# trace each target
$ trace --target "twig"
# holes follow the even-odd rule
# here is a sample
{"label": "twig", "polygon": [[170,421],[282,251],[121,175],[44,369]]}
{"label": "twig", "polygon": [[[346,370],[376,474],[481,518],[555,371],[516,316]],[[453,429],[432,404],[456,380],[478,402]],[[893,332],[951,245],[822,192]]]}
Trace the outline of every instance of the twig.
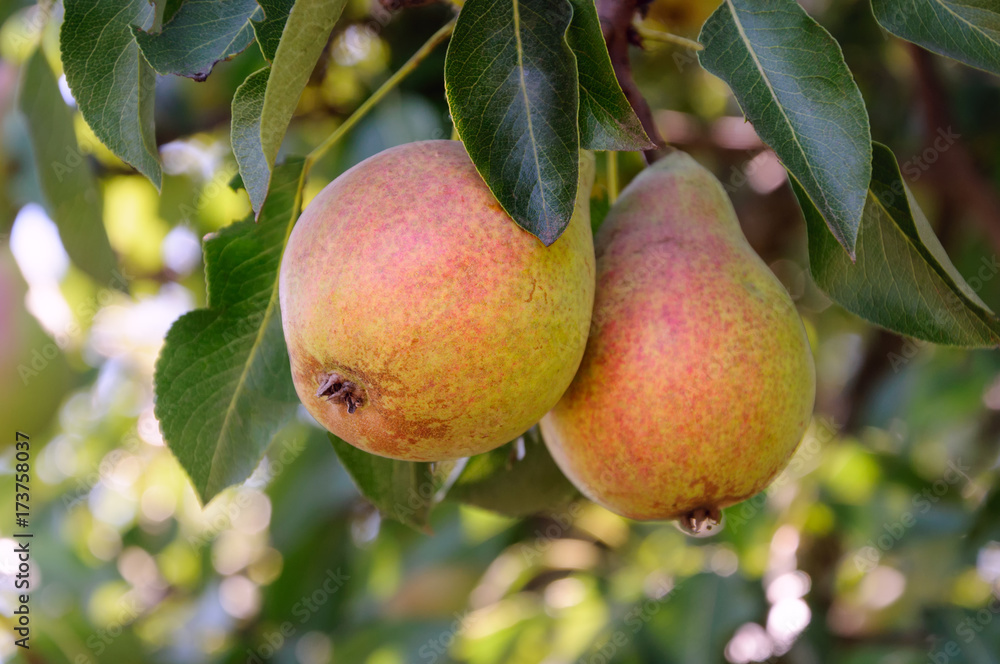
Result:
{"label": "twig", "polygon": [[864,409],[871,401],[877,389],[886,377],[892,367],[890,356],[901,353],[904,342],[903,338],[894,333],[879,329],[867,343],[865,356],[859,368],[843,391],[838,403],[828,405],[828,410],[839,411],[841,421],[845,422],[842,432],[846,434],[855,434],[860,431],[868,414]]}
{"label": "twig", "polygon": [[646,4],[645,0],[597,0],[597,7],[606,44],[617,79],[624,93],[642,124],[648,136],[659,148],[644,151],[647,162],[651,163],[662,156],[662,148],[666,145],[656,126],[651,109],[641,93],[632,75],[629,53],[629,45],[640,45],[639,35],[632,23],[639,6]]}
{"label": "twig", "polygon": [[304,168],[306,172],[333,146],[371,110],[386,94],[392,90],[424,60],[434,49],[448,38],[454,29],[456,20],[455,18],[441,28],[424,43],[415,53],[374,92],[339,126],[319,145],[306,156]]}
{"label": "twig", "polygon": [[386,10],[393,11],[399,10],[405,8],[421,6],[438,2],[441,0],[380,0],[380,3]]}
{"label": "twig", "polygon": [[618,167],[617,152],[613,151],[609,151],[604,154],[606,154],[607,186],[609,197],[609,203],[613,203],[617,200],[619,193],[619,186]]}
{"label": "twig", "polygon": [[656,30],[646,27],[640,24],[635,27],[640,37],[644,40],[667,43],[698,51],[704,50],[704,46],[698,42],[675,34]]}
{"label": "twig", "polygon": [[456,7],[460,8],[464,4],[464,0],[378,0],[383,8],[389,11],[395,11],[407,8],[424,6],[441,3],[449,2]]}

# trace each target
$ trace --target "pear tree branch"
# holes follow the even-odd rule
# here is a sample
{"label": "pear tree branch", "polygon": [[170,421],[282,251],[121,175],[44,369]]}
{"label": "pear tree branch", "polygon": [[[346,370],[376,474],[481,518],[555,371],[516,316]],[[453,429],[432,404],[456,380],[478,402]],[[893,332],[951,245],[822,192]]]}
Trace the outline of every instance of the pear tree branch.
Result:
{"label": "pear tree branch", "polygon": [[405,8],[421,6],[435,3],[440,0],[380,0],[380,3],[386,10],[393,11],[399,10]]}
{"label": "pear tree branch", "polygon": [[[989,239],[995,251],[1000,251],[1000,198],[980,169],[972,152],[959,135],[954,133],[956,123],[948,103],[949,94],[935,67],[934,56],[916,45],[910,45],[910,55],[914,61],[923,109],[926,149],[913,160],[920,171],[929,170],[932,184],[936,185],[943,199],[950,199],[970,212],[969,216]],[[925,156],[926,162],[919,159],[929,152],[934,156]],[[943,138],[944,148],[937,145]]]}
{"label": "pear tree branch", "polygon": [[696,51],[704,50],[704,46],[697,41],[686,38],[672,33],[661,31],[646,27],[642,25],[637,25],[636,29],[642,40],[655,42],[666,43]]}
{"label": "pear tree branch", "polygon": [[640,36],[633,23],[636,13],[642,10],[649,4],[649,0],[597,0],[597,8],[605,41],[618,82],[649,137],[659,147],[644,152],[647,163],[651,163],[663,155],[666,144],[656,126],[651,108],[641,93],[633,77],[629,55],[629,46],[641,46]]}

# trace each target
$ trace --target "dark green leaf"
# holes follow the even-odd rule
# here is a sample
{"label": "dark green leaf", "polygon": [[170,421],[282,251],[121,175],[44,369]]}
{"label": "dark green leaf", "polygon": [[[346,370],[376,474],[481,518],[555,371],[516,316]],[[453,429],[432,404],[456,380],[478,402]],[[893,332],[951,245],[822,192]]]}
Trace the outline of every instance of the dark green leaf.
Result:
{"label": "dark green leaf", "polygon": [[156,411],[166,442],[190,476],[199,496],[206,502],[225,487],[244,480],[251,473],[273,436],[294,414],[298,400],[294,392],[278,307],[278,270],[285,243],[299,210],[303,172],[303,160],[294,160],[275,169],[273,188],[257,224],[251,218],[224,228],[204,244],[209,308],[190,312],[174,322],[157,362],[155,379]]}
{"label": "dark green leaf", "polygon": [[553,460],[536,429],[532,429],[519,440],[486,453],[471,457],[448,493],[448,498],[510,516],[519,517],[562,508],[580,495],[573,485],[567,480]]}
{"label": "dark green leaf", "polygon": [[178,12],[184,1],[185,0],[165,0],[164,4],[163,21],[164,22],[171,20],[176,13]]}
{"label": "dark green leaf", "polygon": [[254,73],[242,84],[233,101],[232,142],[235,155],[255,213],[259,214],[268,190],[272,171],[284,136],[302,92],[337,20],[347,0],[297,0],[290,12],[268,74],[266,69]]}
{"label": "dark green leaf", "polygon": [[132,27],[133,34],[144,56],[153,69],[162,75],[173,74],[204,81],[217,62],[231,58],[244,50],[254,40],[254,32],[250,23],[250,18],[260,18],[264,15],[256,0],[187,0],[160,32],[154,34]]}
{"label": "dark green leaf", "polygon": [[460,13],[445,61],[445,88],[455,126],[475,166],[503,207],[521,227],[538,237],[545,245],[551,245],[568,225],[573,211],[577,187],[579,143],[578,129],[579,95],[576,59],[565,38],[573,12],[568,0],[468,0]]}
{"label": "dark green leaf", "polygon": [[58,227],[63,244],[73,262],[103,286],[124,286],[116,270],[116,260],[104,228],[102,198],[91,170],[77,143],[72,114],[62,98],[57,81],[42,51],[38,48],[25,64],[20,88],[19,107],[25,119],[35,158],[39,181],[49,213]]}
{"label": "dark green leaf", "polygon": [[253,28],[260,48],[267,62],[273,62],[282,33],[295,0],[258,0],[265,13],[263,19],[253,21]]}
{"label": "dark green leaf", "polygon": [[846,309],[867,320],[904,335],[942,344],[975,347],[996,346],[1000,341],[1000,322],[963,279],[949,259],[902,179],[895,159],[888,147],[875,143],[873,147],[873,173],[857,243],[857,256],[855,264],[842,252],[824,224],[818,210],[793,177],[792,184],[807,223],[811,272],[818,285]]}
{"label": "dark green leaf", "polygon": [[154,132],[154,109],[155,73],[142,56],[131,32],[131,25],[150,30],[154,22],[154,6],[147,0],[64,0],[65,13],[60,36],[62,59],[66,79],[83,116],[96,135],[114,154],[146,176],[159,188],[161,183],[161,172]]}
{"label": "dark green leaf", "polygon": [[703,67],[727,82],[761,139],[771,146],[789,171],[798,179],[826,220],[835,237],[852,257],[871,172],[871,135],[865,104],[836,41],[793,0],[726,0],[705,22],[699,39],[706,48],[698,54]]}
{"label": "dark green leaf", "polygon": [[915,43],[933,52],[950,57],[975,67],[1000,75],[1000,2],[994,0],[872,0],[872,7],[877,21],[887,30],[897,36]]}
{"label": "dark green leaf", "polygon": [[594,0],[570,0],[573,6],[573,17],[567,33],[567,40],[577,59],[580,89],[579,106],[579,128],[581,145],[584,149],[633,151],[656,148],[650,140],[617,81],[603,36]]}
{"label": "dark green leaf", "polygon": [[359,449],[330,434],[329,438],[339,459],[363,496],[376,507],[384,517],[396,520],[421,532],[430,533],[428,520],[439,486],[430,463],[401,461],[378,456]]}

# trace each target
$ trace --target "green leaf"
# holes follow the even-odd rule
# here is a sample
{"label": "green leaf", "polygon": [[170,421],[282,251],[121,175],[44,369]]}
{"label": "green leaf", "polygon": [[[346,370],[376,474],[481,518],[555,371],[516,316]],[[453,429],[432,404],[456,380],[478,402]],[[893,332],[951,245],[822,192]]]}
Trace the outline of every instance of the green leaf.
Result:
{"label": "green leaf", "polygon": [[281,255],[300,206],[304,161],[295,159],[275,169],[273,187],[257,224],[251,218],[222,229],[204,244],[209,308],[189,312],[177,320],[168,333],[155,369],[156,414],[168,445],[188,473],[197,492],[205,502],[229,485],[243,481],[253,470],[275,433],[294,415],[297,403],[278,310],[278,272]]}
{"label": "green leaf", "polygon": [[599,150],[634,151],[656,148],[655,144],[649,139],[633,109],[624,94],[615,75],[603,36],[594,0],[570,0],[573,6],[573,17],[567,33],[567,40],[577,59],[580,91],[579,104],[579,128],[581,145],[584,149]]}
{"label": "green leaf", "polygon": [[264,16],[256,0],[187,0],[160,32],[153,34],[132,26],[132,32],[145,58],[155,71],[164,75],[173,74],[200,80],[205,80],[217,62],[231,58],[244,50],[254,39],[254,32],[250,23],[251,18]]}
{"label": "green leaf", "polygon": [[836,239],[852,257],[871,172],[871,134],[865,105],[836,41],[793,0],[725,0],[704,24],[699,40],[706,47],[698,54],[703,67],[729,84],[741,107],[762,140],[772,147],[787,169],[798,179],[826,220]]}
{"label": "green leaf", "polygon": [[42,51],[38,48],[25,64],[20,85],[19,106],[27,125],[40,183],[48,211],[58,228],[62,242],[73,262],[103,286],[121,284],[116,261],[103,222],[103,201],[95,179],[77,143],[72,114],[61,95],[56,78]]}
{"label": "green leaf", "polygon": [[161,184],[161,172],[154,132],[154,117],[155,73],[142,56],[132,34],[130,25],[148,29],[154,24],[154,6],[147,0],[64,0],[65,13],[60,35],[62,61],[67,82],[83,116],[98,138],[116,155],[148,178],[159,188]]}
{"label": "green leaf", "polygon": [[295,0],[258,0],[265,13],[263,19],[251,21],[258,44],[267,62],[273,62],[282,33]]}
{"label": "green leaf", "polygon": [[297,0],[290,12],[268,74],[262,74],[262,70],[250,75],[237,91],[233,101],[232,140],[234,153],[254,211],[259,214],[269,188],[271,175],[283,138],[303,90],[335,24],[347,0]]}
{"label": "green leaf", "polygon": [[448,498],[513,517],[521,517],[545,511],[559,510],[581,495],[562,473],[549,453],[537,430],[533,428],[519,440],[486,453],[471,457],[448,493]]}
{"label": "green leaf", "polygon": [[261,136],[261,124],[264,99],[271,68],[264,68],[248,76],[237,89],[232,100],[231,143],[239,168],[240,185],[248,191],[251,201],[256,201],[256,210],[267,195],[271,174],[271,167],[263,152]]}
{"label": "green leaf", "polygon": [[463,6],[448,48],[445,65],[445,90],[456,128],[475,166],[502,206],[520,226],[540,239],[547,246],[552,244],[568,225],[574,208],[577,185],[579,142],[578,128],[579,92],[576,59],[565,37],[573,12],[568,0],[468,0]]}
{"label": "green leaf", "polygon": [[995,0],[872,0],[872,7],[876,20],[887,30],[897,36],[920,45],[929,50],[995,74],[1000,75],[1000,2]]}
{"label": "green leaf", "polygon": [[165,0],[164,5],[163,18],[161,19],[165,22],[171,20],[183,4],[185,0]]}
{"label": "green leaf", "polygon": [[421,532],[430,533],[428,519],[434,504],[439,482],[434,473],[432,463],[401,461],[378,456],[361,450],[330,434],[329,438],[342,465],[351,477],[361,494],[379,510],[383,517],[394,519]]}
{"label": "green leaf", "polygon": [[818,285],[847,310],[869,321],[901,334],[936,343],[972,347],[996,346],[1000,341],[1000,321],[964,280],[947,256],[902,178],[894,156],[887,147],[876,142],[873,146],[873,173],[856,247],[856,262],[852,263],[839,247],[824,225],[818,210],[794,178],[792,184],[807,223],[811,272]]}

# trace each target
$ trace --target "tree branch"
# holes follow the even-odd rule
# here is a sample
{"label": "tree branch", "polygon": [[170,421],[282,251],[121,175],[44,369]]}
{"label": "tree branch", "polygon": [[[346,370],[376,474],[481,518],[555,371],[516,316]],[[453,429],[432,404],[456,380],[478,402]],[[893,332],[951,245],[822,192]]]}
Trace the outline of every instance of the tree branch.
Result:
{"label": "tree branch", "polygon": [[632,75],[629,53],[629,45],[641,45],[639,36],[633,25],[633,20],[637,11],[649,4],[649,0],[597,0],[597,7],[606,44],[617,79],[626,97],[632,106],[648,136],[659,147],[644,152],[647,162],[651,163],[662,156],[666,144],[656,127],[652,111],[639,90]]}
{"label": "tree branch", "polygon": [[405,8],[423,6],[439,2],[442,0],[379,0],[382,7],[389,11],[396,11]]}
{"label": "tree branch", "polygon": [[934,164],[931,171],[932,179],[943,198],[951,199],[965,209],[989,238],[995,251],[1000,252],[1000,197],[980,171],[973,155],[960,138],[942,148],[934,145],[943,132],[953,132],[954,120],[947,104],[947,92],[934,67],[933,56],[916,45],[910,45],[910,50],[916,69],[924,111],[925,132],[927,147],[925,154],[933,150],[935,163],[930,161],[930,157],[925,157],[929,165]]}

